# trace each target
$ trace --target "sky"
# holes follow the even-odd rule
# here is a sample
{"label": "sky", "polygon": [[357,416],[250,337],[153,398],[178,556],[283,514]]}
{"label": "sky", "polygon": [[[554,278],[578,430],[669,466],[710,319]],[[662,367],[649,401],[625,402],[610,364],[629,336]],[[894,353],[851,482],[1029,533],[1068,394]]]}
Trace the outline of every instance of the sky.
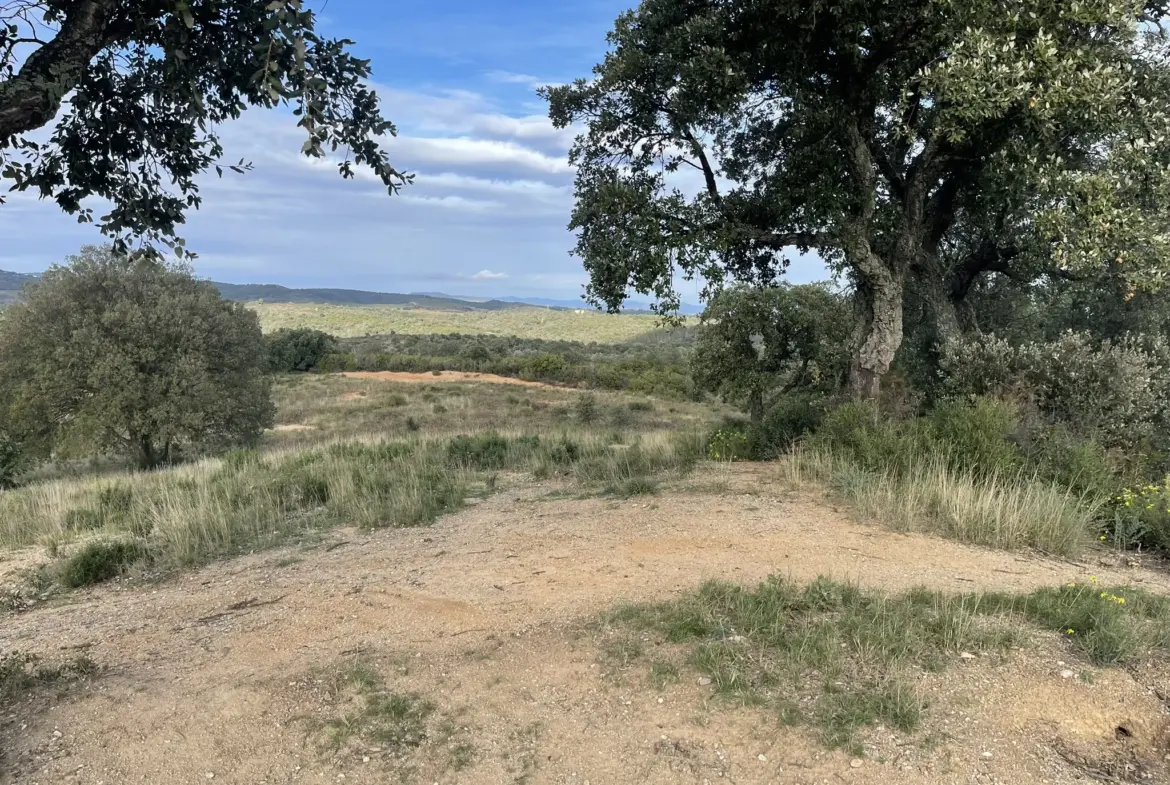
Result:
{"label": "sky", "polygon": [[[335,287],[401,292],[442,292],[461,296],[578,298],[588,278],[579,260],[569,254],[575,240],[566,228],[572,206],[572,171],[566,159],[574,131],[553,129],[535,88],[587,76],[606,51],[605,35],[632,0],[327,0],[312,0],[322,34],[356,40],[355,53],[371,60],[384,114],[398,126],[398,136],[385,145],[395,166],[415,174],[416,182],[394,197],[368,178],[342,181],[331,164],[311,161],[297,154],[303,139],[289,115],[255,109],[220,129],[229,162],[245,157],[255,165],[249,174],[202,178],[203,208],[190,213],[182,234],[199,257],[194,265],[198,275],[230,283],[276,283],[296,287]],[[15,193],[0,209],[0,269],[38,272],[101,236],[47,202]],[[788,275],[795,283],[824,277],[816,260],[797,260]],[[698,302],[698,284],[681,284],[684,301]]]}

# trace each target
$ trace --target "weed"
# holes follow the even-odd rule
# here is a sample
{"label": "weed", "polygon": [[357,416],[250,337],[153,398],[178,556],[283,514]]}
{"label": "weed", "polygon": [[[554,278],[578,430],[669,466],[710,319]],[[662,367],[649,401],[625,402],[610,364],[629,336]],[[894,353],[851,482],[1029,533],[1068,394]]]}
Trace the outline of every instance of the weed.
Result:
{"label": "weed", "polygon": [[98,672],[98,665],[91,659],[83,655],[59,664],[46,664],[37,656],[29,653],[9,652],[0,655],[0,710],[6,709],[33,691],[51,686],[63,686],[92,676]]}
{"label": "weed", "polygon": [[621,481],[614,485],[608,486],[605,490],[606,495],[624,499],[645,495],[651,495],[657,493],[659,489],[659,483],[652,478],[644,476],[636,476]]}
{"label": "weed", "polygon": [[57,580],[67,588],[78,588],[103,582],[124,574],[131,566],[144,560],[147,555],[146,550],[140,542],[129,540],[120,540],[108,541],[99,540],[86,543],[59,565],[57,572]]}
{"label": "weed", "polygon": [[664,689],[667,685],[679,682],[681,677],[678,668],[673,663],[663,660],[656,660],[651,663],[649,673],[649,678],[651,683],[656,689],[660,690]]}
{"label": "weed", "polygon": [[577,397],[573,407],[575,416],[578,422],[584,425],[588,425],[597,421],[599,417],[598,406],[596,396],[592,393],[583,393]]}
{"label": "weed", "polygon": [[379,745],[393,753],[420,746],[427,738],[427,721],[435,708],[433,704],[415,693],[392,693],[384,690],[379,675],[368,665],[356,664],[339,673],[334,684],[335,695],[355,706],[351,711],[325,722],[323,726],[328,744],[336,750],[354,737]]}
{"label": "weed", "polygon": [[[689,663],[709,678],[716,693],[739,704],[771,706],[784,724],[811,724],[830,747],[846,747],[856,752],[857,730],[878,721],[908,733],[921,725],[927,707],[906,676],[915,669],[940,670],[960,651],[1006,650],[1018,641],[1020,621],[1029,621],[1061,633],[1095,665],[1125,664],[1170,647],[1170,599],[1135,589],[1103,588],[1095,582],[1043,589],[1024,595],[990,594],[950,595],[918,588],[896,597],[823,578],[802,587],[774,576],[752,590],[713,581],[677,600],[661,604],[624,606],[602,617],[604,625],[652,632],[667,642],[691,644]],[[610,660],[621,654],[632,638],[618,634],[602,649]],[[651,664],[652,681],[664,666]]]}

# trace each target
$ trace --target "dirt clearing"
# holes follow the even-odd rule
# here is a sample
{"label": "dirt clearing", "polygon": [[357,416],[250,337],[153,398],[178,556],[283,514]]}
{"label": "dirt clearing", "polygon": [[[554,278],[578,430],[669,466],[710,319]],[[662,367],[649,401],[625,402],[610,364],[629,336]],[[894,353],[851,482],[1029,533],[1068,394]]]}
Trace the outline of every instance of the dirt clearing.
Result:
{"label": "dirt clearing", "polygon": [[549,389],[566,389],[555,385],[486,373],[477,373],[457,371],[448,371],[420,373],[382,371],[380,372],[343,372],[339,375],[349,378],[409,383],[462,382],[481,382]]}
{"label": "dirt clearing", "polygon": [[[337,532],[323,543],[247,556],[153,585],[80,591],[69,603],[3,618],[0,647],[59,659],[82,650],[106,670],[81,691],[0,717],[0,783],[421,783],[884,783],[1082,783],[1095,775],[1103,781],[1165,781],[1167,669],[1158,663],[1125,670],[1089,668],[1058,638],[1037,633],[1034,645],[1004,656],[966,658],[920,680],[929,703],[922,731],[906,736],[879,727],[865,734],[866,756],[826,751],[805,730],[783,728],[774,715],[717,701],[691,670],[660,691],[649,685],[644,662],[626,667],[606,659],[592,617],[618,603],[668,598],[711,577],[750,584],[776,572],[804,582],[823,574],[893,591],[920,585],[951,591],[1024,590],[1090,578],[1170,593],[1167,574],[1103,564],[1048,561],[857,525],[817,500],[788,494],[752,467],[728,470],[725,492],[687,492],[625,501],[556,499],[539,486],[506,491],[424,529]],[[396,696],[362,709],[361,692]]]}

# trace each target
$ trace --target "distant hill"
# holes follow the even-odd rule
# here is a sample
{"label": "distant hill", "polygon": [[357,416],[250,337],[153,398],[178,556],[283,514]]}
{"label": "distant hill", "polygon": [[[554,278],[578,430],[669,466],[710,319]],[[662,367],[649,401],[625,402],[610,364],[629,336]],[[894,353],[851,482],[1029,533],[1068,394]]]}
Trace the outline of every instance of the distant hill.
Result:
{"label": "distant hill", "polygon": [[[212,282],[226,299],[240,301],[263,301],[273,303],[352,305],[392,305],[433,310],[480,311],[499,311],[534,306],[558,309],[592,310],[592,306],[581,300],[555,299],[532,297],[528,298],[511,296],[494,299],[481,299],[455,296],[436,292],[402,294],[331,288],[292,288],[274,284],[236,284]],[[28,282],[39,278],[38,274],[17,273],[0,270],[0,305],[15,301],[21,288]],[[626,303],[624,310],[629,313],[649,312],[649,303],[631,300]],[[684,303],[681,310],[685,315],[701,313],[701,307]]]}
{"label": "distant hill", "polygon": [[473,301],[432,294],[404,294],[373,292],[360,290],[321,288],[295,289],[273,284],[233,284],[213,282],[226,299],[241,301],[257,301],[288,303],[314,303],[344,305],[398,305],[440,310],[505,310],[517,308],[517,304],[498,300]]}

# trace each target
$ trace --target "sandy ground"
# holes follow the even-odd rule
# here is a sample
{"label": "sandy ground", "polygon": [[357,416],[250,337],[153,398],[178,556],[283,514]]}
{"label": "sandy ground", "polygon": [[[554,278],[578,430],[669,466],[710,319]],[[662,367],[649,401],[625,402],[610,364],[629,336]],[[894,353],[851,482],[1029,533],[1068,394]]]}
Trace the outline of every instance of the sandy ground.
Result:
{"label": "sandy ground", "polygon": [[357,379],[367,379],[408,383],[465,382],[484,382],[550,389],[564,389],[555,385],[486,373],[476,373],[456,371],[441,371],[438,375],[431,372],[421,373],[381,371],[382,372],[341,372],[341,376]]}
{"label": "sandy ground", "polygon": [[[617,670],[600,655],[603,633],[589,623],[596,613],[624,601],[666,598],[711,577],[751,583],[777,572],[802,581],[824,574],[890,590],[922,585],[948,590],[1025,589],[1096,577],[1105,583],[1138,583],[1153,591],[1170,592],[1170,576],[1143,569],[1031,558],[858,525],[817,499],[791,494],[765,481],[757,467],[731,471],[729,490],[622,501],[549,499],[542,487],[509,490],[424,529],[337,533],[324,543],[250,555],[151,585],[81,591],[67,604],[0,618],[0,650],[19,649],[58,659],[83,650],[106,670],[83,688],[0,717],[0,782],[7,783],[405,783],[593,783],[896,783],[1062,784],[1107,781],[1167,782],[1167,670],[1161,665],[1094,670],[1091,682],[1060,673],[1088,670],[1062,642],[1042,635],[1025,651],[958,661],[941,674],[921,677],[929,705],[924,731],[906,737],[881,728],[867,733],[865,759],[825,750],[804,730],[784,728],[767,712],[722,704],[686,669],[681,682],[658,692],[647,684],[645,661]],[[369,662],[394,691],[419,693],[434,703],[447,728],[405,758],[390,758],[377,744],[325,750],[315,721],[345,711],[327,685],[329,672],[356,661]],[[460,743],[475,748],[459,770],[451,751]]]}

